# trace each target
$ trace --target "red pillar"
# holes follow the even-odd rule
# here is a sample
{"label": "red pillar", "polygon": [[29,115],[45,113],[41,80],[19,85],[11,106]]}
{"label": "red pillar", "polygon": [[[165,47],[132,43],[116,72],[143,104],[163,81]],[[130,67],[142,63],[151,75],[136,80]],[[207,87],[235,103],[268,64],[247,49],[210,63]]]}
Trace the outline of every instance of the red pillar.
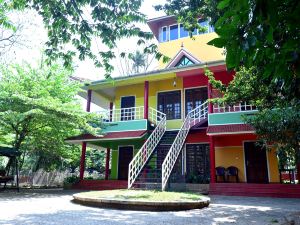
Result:
{"label": "red pillar", "polygon": [[110,102],[109,106],[110,114],[110,122],[114,121],[113,120],[113,110],[112,112],[113,108],[113,102]]}
{"label": "red pillar", "polygon": [[109,178],[109,169],[110,155],[110,148],[107,148],[106,154],[106,158],[105,171],[105,180],[108,180]]}
{"label": "red pillar", "polygon": [[[211,99],[212,99],[212,86],[209,82],[209,79],[208,82],[208,98]],[[208,108],[208,113],[213,113],[213,104],[210,102],[209,101]]]}
{"label": "red pillar", "polygon": [[214,183],[216,182],[215,171],[215,147],[214,138],[213,136],[209,136],[210,146],[210,174],[211,180],[210,178],[210,183]]}
{"label": "red pillar", "polygon": [[83,180],[84,176],[85,164],[86,150],[86,146],[87,146],[86,142],[82,142],[82,150],[80,164],[80,180]]}
{"label": "red pillar", "polygon": [[[86,142],[82,142],[82,148],[80,164],[80,180],[83,180],[84,176],[85,165],[86,151],[87,144]],[[91,106],[92,90],[88,90],[87,93],[87,100],[86,111],[89,112],[90,112]]]}
{"label": "red pillar", "polygon": [[144,119],[148,119],[148,109],[149,93],[149,81],[145,81],[144,86]]}

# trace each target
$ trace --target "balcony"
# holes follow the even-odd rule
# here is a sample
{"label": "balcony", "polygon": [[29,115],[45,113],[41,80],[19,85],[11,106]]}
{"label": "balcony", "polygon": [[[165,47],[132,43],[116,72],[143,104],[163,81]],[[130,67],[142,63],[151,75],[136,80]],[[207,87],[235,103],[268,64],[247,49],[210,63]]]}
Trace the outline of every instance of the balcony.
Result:
{"label": "balcony", "polygon": [[122,108],[102,111],[96,112],[101,115],[102,120],[105,125],[104,132],[112,132],[129,131],[148,130],[148,120],[155,125],[159,122],[163,115],[162,113],[150,107],[148,113],[148,119],[144,119],[144,106],[138,106],[140,107]]}
{"label": "balcony", "polygon": [[245,102],[243,103],[238,103],[234,105],[226,105],[214,104],[213,107],[213,113],[209,113],[208,121],[209,125],[217,125],[236,124],[244,124],[244,122],[242,118],[244,116],[250,116],[256,113],[257,111],[256,107]]}

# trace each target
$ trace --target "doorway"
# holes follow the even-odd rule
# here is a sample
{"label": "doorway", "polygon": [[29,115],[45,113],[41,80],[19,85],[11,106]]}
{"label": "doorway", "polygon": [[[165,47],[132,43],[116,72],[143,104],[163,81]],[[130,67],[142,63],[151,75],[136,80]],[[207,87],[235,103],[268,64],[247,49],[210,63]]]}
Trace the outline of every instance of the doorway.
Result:
{"label": "doorway", "polygon": [[266,149],[261,147],[256,144],[256,142],[246,142],[245,141],[244,146],[246,168],[247,183],[268,183],[268,171],[267,164]]}
{"label": "doorway", "polygon": [[135,111],[133,107],[135,107],[135,96],[124,96],[122,97],[121,98],[121,121],[135,120],[134,119]]}
{"label": "doorway", "polygon": [[121,146],[123,147],[119,147],[119,152],[118,169],[118,179],[121,180],[126,180],[128,179],[128,175],[129,165],[131,161],[133,158],[133,146]]}

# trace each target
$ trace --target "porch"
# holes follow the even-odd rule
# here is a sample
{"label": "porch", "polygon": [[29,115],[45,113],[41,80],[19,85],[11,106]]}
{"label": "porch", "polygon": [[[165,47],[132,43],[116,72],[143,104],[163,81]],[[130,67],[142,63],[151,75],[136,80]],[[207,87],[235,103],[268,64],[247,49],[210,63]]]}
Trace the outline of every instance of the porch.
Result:
{"label": "porch", "polygon": [[300,184],[287,184],[271,183],[267,184],[237,183],[210,183],[209,192],[210,195],[218,195],[237,196],[260,197],[270,197],[291,198],[300,198]]}

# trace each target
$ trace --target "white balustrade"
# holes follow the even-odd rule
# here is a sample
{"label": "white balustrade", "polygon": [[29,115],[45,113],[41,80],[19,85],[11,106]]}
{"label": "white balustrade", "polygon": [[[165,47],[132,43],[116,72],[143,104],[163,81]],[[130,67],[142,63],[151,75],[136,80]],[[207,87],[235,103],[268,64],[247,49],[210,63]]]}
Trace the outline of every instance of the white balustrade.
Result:
{"label": "white balustrade", "polygon": [[162,165],[162,190],[164,191],[166,187],[167,183],[168,180],[174,166],[183,146],[186,138],[189,132],[190,128],[198,123],[202,120],[206,118],[207,118],[208,110],[208,103],[206,100],[206,102],[199,106],[194,109],[188,113],[183,123],[181,128],[178,133],[171,147],[166,156]]}
{"label": "white balustrade", "polygon": [[147,140],[131,161],[129,165],[128,178],[128,189],[130,189],[146,163],[157,145],[166,131],[166,115],[152,108],[150,108],[149,113],[149,120],[154,123],[156,124],[156,128],[152,131],[151,135],[149,136]]}
{"label": "white balustrade", "polygon": [[139,120],[144,119],[144,109],[143,105],[138,107],[122,108],[110,110],[99,111],[97,112],[102,118],[103,122],[117,122],[122,121]]}
{"label": "white balustrade", "polygon": [[249,111],[256,110],[256,106],[249,104],[246,102],[241,102],[243,103],[238,103],[234,105],[218,104],[213,104],[213,113],[217,113],[232,112]]}

